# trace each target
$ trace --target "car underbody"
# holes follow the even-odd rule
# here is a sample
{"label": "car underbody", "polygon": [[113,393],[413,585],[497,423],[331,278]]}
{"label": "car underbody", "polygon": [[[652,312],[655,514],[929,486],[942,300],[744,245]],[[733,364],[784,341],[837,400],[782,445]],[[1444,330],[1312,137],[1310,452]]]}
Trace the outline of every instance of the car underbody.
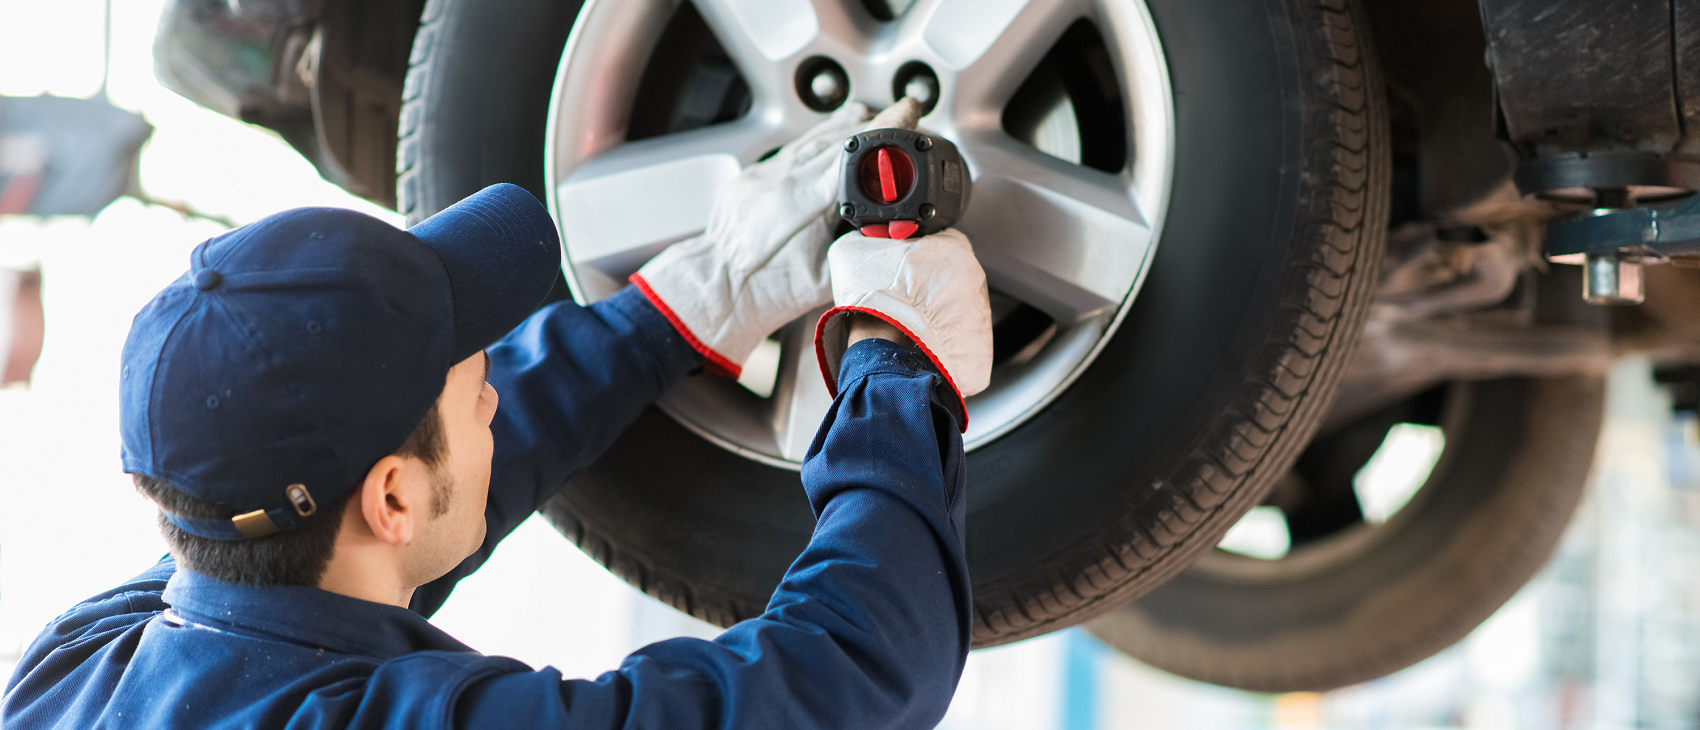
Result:
{"label": "car underbody", "polygon": [[[1342,398],[1340,419],[1451,377],[1487,378],[1511,374],[1600,373],[1614,356],[1644,352],[1663,364],[1700,362],[1700,327],[1686,306],[1700,291],[1700,256],[1668,256],[1643,274],[1648,301],[1638,310],[1601,315],[1580,310],[1535,322],[1535,282],[1523,274],[1559,266],[1545,257],[1546,222],[1591,208],[1596,191],[1627,187],[1631,203],[1661,204],[1700,183],[1699,163],[1676,161],[1699,148],[1700,64],[1680,49],[1700,46],[1700,13],[1676,3],[1616,2],[1607,11],[1586,0],[1541,4],[1539,11],[1515,2],[1372,0],[1366,3],[1382,58],[1394,126],[1395,201],[1382,284]],[[246,15],[245,40],[272,48],[270,68],[242,79],[209,79],[191,50],[209,44],[160,44],[161,69],[188,95],[231,116],[274,129],[312,161],[326,178],[371,201],[395,208],[395,138],[408,58],[424,0],[373,0],[351,4],[278,0]],[[1541,190],[1536,168],[1552,159],[1626,152],[1650,159],[1639,179],[1618,186],[1619,169],[1595,170],[1601,184]],[[214,3],[180,2],[170,20],[182,39],[204,24]],[[903,12],[913,1],[866,0],[887,18]],[[1497,42],[1486,43],[1484,17]],[[221,90],[243,83],[241,96]],[[1589,182],[1584,169],[1571,182]]]}

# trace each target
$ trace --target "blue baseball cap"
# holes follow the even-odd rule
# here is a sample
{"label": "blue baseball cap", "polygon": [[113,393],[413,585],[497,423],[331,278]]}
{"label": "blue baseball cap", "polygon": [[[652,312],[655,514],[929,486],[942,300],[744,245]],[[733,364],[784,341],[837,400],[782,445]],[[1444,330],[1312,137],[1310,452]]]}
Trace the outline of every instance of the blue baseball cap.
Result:
{"label": "blue baseball cap", "polygon": [[293,529],[323,501],[343,499],[378,460],[398,450],[442,393],[449,368],[501,339],[541,304],[553,284],[560,259],[557,231],[546,209],[523,188],[502,183],[483,190],[405,231],[363,213],[333,208],[302,208],[279,213],[204,242],[191,252],[189,269],[136,314],[123,351],[120,392],[123,469],[166,482],[193,497],[237,510],[234,520],[208,520],[167,513],[167,519],[191,534],[218,540],[241,540]]}

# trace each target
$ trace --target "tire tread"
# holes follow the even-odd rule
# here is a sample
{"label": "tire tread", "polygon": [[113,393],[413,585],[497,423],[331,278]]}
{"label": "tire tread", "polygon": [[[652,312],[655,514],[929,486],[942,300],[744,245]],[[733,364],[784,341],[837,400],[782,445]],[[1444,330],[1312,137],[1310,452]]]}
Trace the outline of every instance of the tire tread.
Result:
{"label": "tire tread", "polygon": [[[1079,566],[1076,570],[1048,571],[1050,586],[1013,579],[1028,591],[996,590],[1000,586],[976,585],[975,647],[990,646],[1023,639],[1070,625],[1123,604],[1185,567],[1195,553],[1212,546],[1238,516],[1255,504],[1307,444],[1340,377],[1368,308],[1371,287],[1376,282],[1387,214],[1388,142],[1379,82],[1354,5],[1346,0],[1316,0],[1294,5],[1295,26],[1319,33],[1327,64],[1307,76],[1314,85],[1306,97],[1327,113],[1307,116],[1323,129],[1307,130],[1308,140],[1331,140],[1308,158],[1325,160],[1328,185],[1314,189],[1313,221],[1302,238],[1312,249],[1285,282],[1280,322],[1259,352],[1262,376],[1243,383],[1242,407],[1227,409],[1164,488],[1179,496],[1155,525],[1140,524],[1131,514],[1109,534],[1118,538],[1084,543],[1052,565]],[[1130,552],[1142,557],[1133,569],[1116,557]],[[1117,575],[1107,574],[1106,555]]]}

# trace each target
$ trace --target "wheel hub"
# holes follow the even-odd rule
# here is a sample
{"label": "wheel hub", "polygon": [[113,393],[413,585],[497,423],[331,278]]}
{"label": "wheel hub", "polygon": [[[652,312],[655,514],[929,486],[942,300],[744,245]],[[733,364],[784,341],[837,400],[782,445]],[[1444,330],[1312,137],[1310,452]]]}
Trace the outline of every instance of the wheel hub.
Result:
{"label": "wheel hub", "polygon": [[[1172,180],[1174,121],[1166,67],[1149,14],[1141,3],[1110,0],[921,0],[889,22],[878,20],[858,1],[691,0],[680,12],[696,12],[749,89],[749,110],[731,121],[628,142],[634,118],[639,85],[674,48],[658,44],[678,7],[668,0],[594,0],[586,3],[563,54],[551,110],[548,173],[553,189],[549,203],[562,229],[564,270],[576,298],[586,303],[609,296],[648,258],[673,243],[701,232],[717,191],[743,168],[796,136],[851,99],[881,108],[908,94],[924,104],[923,129],[955,142],[970,168],[976,191],[958,226],[973,242],[991,285],[997,354],[990,388],[970,400],[971,428],[964,441],[971,450],[1020,425],[1070,385],[1111,335],[1136,294],[1154,253]],[[663,398],[659,407],[700,435],[739,454],[777,466],[796,468],[830,402],[812,353],[814,311],[774,334],[746,363],[742,385],[708,377],[690,377]],[[1088,142],[1070,95],[1091,87],[1115,89],[1113,149],[1126,151],[1120,165],[1081,165]],[[1095,85],[1043,79],[1051,54],[1068,53],[1081,23],[1095,27],[1113,79]],[[676,81],[687,89],[704,74],[691,70]]]}

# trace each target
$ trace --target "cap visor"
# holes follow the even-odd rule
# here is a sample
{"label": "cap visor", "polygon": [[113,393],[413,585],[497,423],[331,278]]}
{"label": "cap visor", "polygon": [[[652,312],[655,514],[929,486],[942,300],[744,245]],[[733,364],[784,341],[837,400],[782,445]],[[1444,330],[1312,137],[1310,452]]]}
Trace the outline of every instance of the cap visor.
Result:
{"label": "cap visor", "polygon": [[435,248],[450,278],[455,308],[455,343],[452,362],[458,362],[490,346],[520,324],[542,303],[555,282],[560,266],[560,247],[557,229],[546,208],[524,189],[512,184],[502,183],[485,188],[410,228],[409,232]]}

